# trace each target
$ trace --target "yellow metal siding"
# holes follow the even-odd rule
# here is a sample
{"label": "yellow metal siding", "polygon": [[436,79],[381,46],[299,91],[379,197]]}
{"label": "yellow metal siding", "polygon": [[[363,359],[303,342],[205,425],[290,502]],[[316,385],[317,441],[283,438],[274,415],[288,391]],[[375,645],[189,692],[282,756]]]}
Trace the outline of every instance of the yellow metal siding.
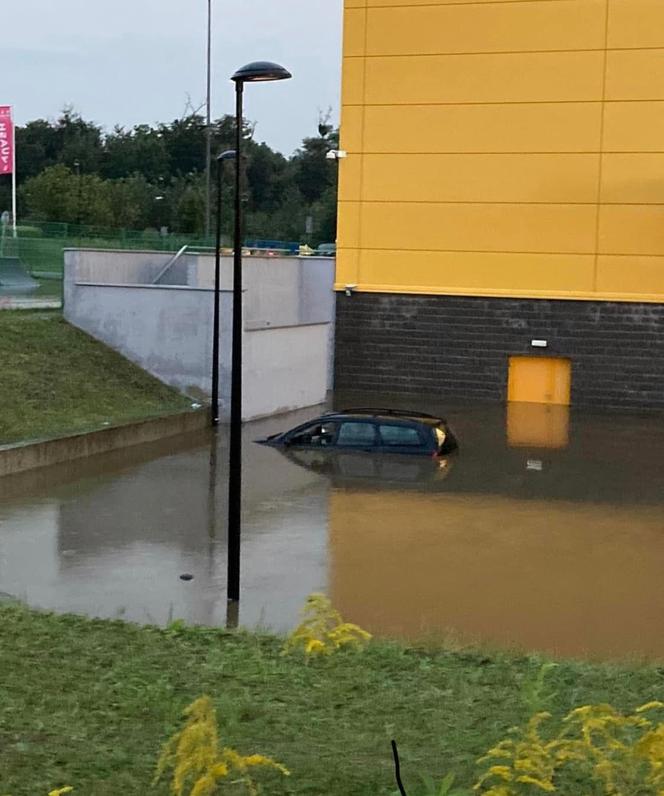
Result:
{"label": "yellow metal siding", "polygon": [[[593,203],[596,198],[601,156],[593,154],[365,154],[364,159],[364,174],[362,200],[376,202],[430,202],[434,203],[457,202],[484,203]],[[664,180],[656,186],[664,195]],[[649,158],[664,158],[658,154]],[[352,161],[347,172],[352,173]],[[343,195],[349,200],[353,196]]]}
{"label": "yellow metal siding", "polygon": [[605,0],[559,0],[555,2],[535,1],[503,4],[497,3],[480,6],[475,4],[411,6],[369,9],[366,55],[412,55],[466,53],[487,53],[529,51],[599,49],[603,48],[605,35]]}
{"label": "yellow metal siding", "polygon": [[608,22],[608,48],[627,48],[664,47],[664,8],[661,0],[610,0],[609,4],[610,10]]}
{"label": "yellow metal siding", "polygon": [[[366,79],[365,100],[367,104],[401,105],[435,103],[478,103],[599,100],[602,93],[604,53],[597,51],[563,52],[374,57],[366,59]],[[662,70],[664,82],[664,55]]]}
{"label": "yellow metal siding", "polygon": [[604,147],[607,152],[662,152],[664,148],[664,101],[626,102],[616,102],[607,103],[604,108]]}
{"label": "yellow metal siding", "polygon": [[623,300],[664,301],[664,1],[654,0],[346,0],[341,147],[349,152],[341,163],[337,284],[357,284],[360,290]]}
{"label": "yellow metal siding", "polygon": [[[387,153],[530,153],[598,152],[600,147],[602,118],[601,103],[565,103],[436,105],[410,105],[405,113],[403,106],[387,105],[367,106],[364,110],[364,143],[358,133],[361,128],[357,121],[363,112],[359,106],[344,106],[342,125],[345,145],[349,152]],[[614,136],[628,145],[614,149],[635,150],[633,135],[647,135],[653,149],[659,152],[664,136],[664,104],[652,103],[641,109],[644,121],[656,127],[654,131],[640,130],[638,134],[632,128],[628,111],[631,104],[624,103],[625,113],[616,115],[612,127]],[[658,139],[657,126],[662,132]]]}
{"label": "yellow metal siding", "polygon": [[[381,203],[363,202],[362,207],[361,236],[362,248],[374,249],[483,251],[494,252],[594,253],[596,208],[592,205],[540,204],[493,204],[481,203],[451,204],[437,203],[427,204],[388,202]],[[664,223],[660,234],[664,242]]]}
{"label": "yellow metal siding", "polygon": [[[400,283],[406,273],[410,284],[420,292],[437,292],[438,286],[444,284],[446,293],[472,295],[479,291],[492,295],[510,295],[513,289],[514,274],[518,272],[520,288],[536,296],[562,296],[571,289],[581,292],[592,291],[595,258],[591,255],[565,255],[430,251],[417,252],[401,251],[353,250],[361,259],[361,270],[363,281],[388,292],[393,285]],[[357,269],[344,283],[357,283]],[[360,260],[354,260],[355,269],[359,268]],[[346,251],[341,261],[346,262]]]}

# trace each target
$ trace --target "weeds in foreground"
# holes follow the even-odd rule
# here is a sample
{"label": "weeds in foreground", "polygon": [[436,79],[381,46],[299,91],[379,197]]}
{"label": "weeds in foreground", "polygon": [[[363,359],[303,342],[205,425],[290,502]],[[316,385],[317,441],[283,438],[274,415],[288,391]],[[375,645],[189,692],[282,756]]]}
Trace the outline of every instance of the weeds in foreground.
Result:
{"label": "weeds in foreground", "polygon": [[503,740],[478,761],[490,765],[475,786],[475,790],[487,796],[519,796],[523,794],[573,792],[621,796],[625,794],[651,794],[657,796],[664,794],[664,722],[656,723],[648,717],[652,712],[664,710],[664,702],[649,702],[626,716],[607,704],[583,706],[572,711],[562,720],[557,731],[547,739],[540,728],[552,717],[546,712],[533,715],[525,729],[514,731],[514,738]]}
{"label": "weeds in foreground", "polygon": [[319,593],[313,593],[308,597],[302,613],[302,621],[288,637],[283,648],[283,655],[296,650],[303,650],[306,656],[328,655],[344,647],[362,649],[371,638],[371,634],[354,624],[343,621],[338,611],[334,609],[328,597]]}
{"label": "weeds in foreground", "polygon": [[233,785],[244,784],[245,792],[254,796],[260,792],[260,785],[252,778],[251,770],[261,767],[273,769],[288,777],[290,773],[284,766],[268,757],[257,754],[243,756],[233,749],[220,746],[218,734],[216,713],[209,697],[203,695],[183,711],[187,719],[184,728],[173,736],[165,746],[158,762],[154,785],[158,782],[168,770],[172,770],[171,792],[177,796],[211,796],[217,793],[219,784],[225,780]]}

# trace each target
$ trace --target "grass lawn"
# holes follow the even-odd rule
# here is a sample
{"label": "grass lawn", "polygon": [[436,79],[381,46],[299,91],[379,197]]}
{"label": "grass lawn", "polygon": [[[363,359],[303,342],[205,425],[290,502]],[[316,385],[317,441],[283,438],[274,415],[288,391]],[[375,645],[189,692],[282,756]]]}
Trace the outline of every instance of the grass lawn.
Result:
{"label": "grass lawn", "polygon": [[30,439],[55,436],[102,427],[105,422],[115,423],[131,421],[189,408],[191,401],[147,374],[115,352],[65,322],[59,312],[1,311],[0,319],[0,444]]}
{"label": "grass lawn", "polygon": [[[0,793],[15,796],[46,796],[50,788],[72,785],[80,796],[167,795],[167,784],[149,789],[160,746],[179,726],[180,711],[202,693],[211,696],[218,710],[222,741],[244,754],[258,752],[272,756],[292,770],[289,779],[271,774],[265,794],[305,794],[321,796],[376,796],[395,792],[389,739],[398,739],[408,796],[419,796],[417,774],[426,772],[439,778],[449,771],[457,772],[457,785],[471,786],[477,773],[474,761],[513,725],[525,722],[534,708],[527,697],[541,667],[541,658],[513,655],[409,648],[395,643],[373,641],[364,652],[344,652],[305,664],[300,657],[281,657],[279,638],[201,628],[153,629],[122,623],[44,614],[4,603],[0,609]],[[548,674],[543,706],[559,717],[578,704],[609,702],[624,710],[664,696],[664,669],[653,666],[618,666],[563,662]]]}

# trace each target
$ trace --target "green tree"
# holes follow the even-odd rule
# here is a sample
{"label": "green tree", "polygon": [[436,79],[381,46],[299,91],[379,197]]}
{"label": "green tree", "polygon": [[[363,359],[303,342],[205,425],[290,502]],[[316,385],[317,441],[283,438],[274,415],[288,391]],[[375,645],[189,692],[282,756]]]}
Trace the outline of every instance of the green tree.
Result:
{"label": "green tree", "polygon": [[170,173],[170,160],[163,137],[159,131],[147,125],[138,125],[128,131],[118,126],[105,139],[101,173],[108,178],[118,178],[141,174],[148,182],[155,182],[161,177]]}
{"label": "green tree", "polygon": [[336,133],[331,135],[304,138],[301,148],[297,150],[292,159],[291,164],[294,171],[294,181],[308,203],[319,201],[327,189],[336,184],[336,177],[337,165],[335,161],[328,160],[326,156],[329,151],[337,147],[338,137]]}
{"label": "green tree", "polygon": [[[17,128],[18,175],[20,180],[19,215],[36,220],[50,220],[120,227],[155,228],[166,226],[176,231],[200,234],[204,227],[206,122],[198,113],[157,125],[138,125],[128,130],[118,126],[108,134],[67,106],[56,121],[39,119]],[[306,138],[290,159],[253,140],[253,125],[245,120],[243,127],[243,199],[245,203],[247,236],[272,239],[326,242],[335,240],[337,163],[326,159],[328,151],[337,147],[338,135],[325,117],[319,126],[319,136]],[[235,146],[235,118],[227,115],[213,121],[212,156]],[[222,203],[222,230],[227,237],[231,232],[234,197],[233,162],[225,164]],[[11,203],[9,181],[0,182],[0,210]],[[313,234],[305,234],[306,218],[313,218]],[[216,195],[213,176],[212,204],[216,214]],[[80,176],[73,171],[76,160],[80,165]]]}
{"label": "green tree", "polygon": [[192,174],[179,179],[174,186],[173,209],[171,220],[172,227],[175,231],[199,235],[204,233],[205,194],[204,189],[205,185],[203,175]]}
{"label": "green tree", "polygon": [[40,175],[26,181],[21,189],[21,195],[30,211],[30,215],[37,220],[77,223],[111,226],[114,222],[110,196],[109,184],[96,175],[76,175],[66,166],[60,164],[46,168]]}
{"label": "green tree", "polygon": [[107,182],[108,196],[114,226],[132,229],[143,229],[151,224],[152,219],[150,211],[155,194],[155,188],[146,179],[143,175],[137,173],[131,176]]}

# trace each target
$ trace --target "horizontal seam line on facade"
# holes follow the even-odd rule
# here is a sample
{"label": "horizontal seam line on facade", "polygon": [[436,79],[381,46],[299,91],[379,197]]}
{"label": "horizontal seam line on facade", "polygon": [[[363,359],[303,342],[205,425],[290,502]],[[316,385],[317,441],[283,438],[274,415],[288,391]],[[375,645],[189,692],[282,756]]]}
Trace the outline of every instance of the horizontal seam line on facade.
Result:
{"label": "horizontal seam line on facade", "polygon": [[364,10],[371,10],[375,8],[407,8],[434,7],[465,6],[469,5],[486,6],[491,5],[500,6],[513,4],[526,3],[534,4],[540,2],[569,2],[569,0],[454,0],[451,2],[436,2],[436,0],[431,0],[431,2],[419,3],[415,6],[407,3],[399,3],[391,5],[387,4],[382,4],[354,6],[345,6],[345,10],[357,9]]}
{"label": "horizontal seam line on facade", "polygon": [[499,56],[507,55],[542,54],[593,53],[628,52],[641,52],[664,51],[664,46],[654,46],[612,47],[560,48],[526,50],[502,50],[439,52],[387,53],[344,54],[344,59],[406,58],[457,57],[494,55]]}
{"label": "horizontal seam line on facade", "polygon": [[[507,205],[516,206],[564,206],[575,207],[598,206],[596,201],[581,202],[577,201],[547,201],[481,200],[411,200],[403,199],[399,200],[375,199],[346,199],[340,198],[339,201],[348,204],[367,204],[428,205],[474,205],[491,206],[496,205],[503,206]],[[664,207],[664,202],[650,202],[600,201],[599,207]]]}
{"label": "horizontal seam line on facade", "polygon": [[379,252],[386,252],[405,253],[454,254],[464,253],[488,255],[500,255],[504,254],[515,255],[536,255],[570,257],[593,257],[597,254],[602,257],[614,257],[664,259],[664,252],[660,254],[628,253],[621,253],[590,250],[585,252],[559,251],[500,250],[456,249],[406,249],[394,247],[361,247],[339,246],[338,251]]}
{"label": "horizontal seam line on facade", "polygon": [[474,5],[479,6],[486,6],[493,5],[498,6],[518,4],[522,3],[549,2],[569,2],[569,0],[465,0],[457,0],[454,2],[435,2],[419,3],[415,6],[407,4],[381,5],[383,4],[355,6],[346,6],[344,10],[354,9],[367,10],[371,10],[375,8],[408,8],[408,9],[424,7],[441,7]]}
{"label": "horizontal seam line on facade", "polygon": [[[664,305],[660,297],[656,294],[645,293],[619,294],[606,291],[577,291],[569,294],[563,291],[528,289],[517,291],[512,288],[495,289],[487,288],[472,288],[468,287],[443,289],[438,287],[375,284],[361,284],[357,286],[357,293],[379,293],[392,296],[419,294],[438,296],[442,296],[474,298],[490,298],[552,300],[575,301],[583,300],[623,303],[628,302]],[[334,288],[337,293],[345,290],[343,283],[335,283]]]}
{"label": "horizontal seam line on facade", "polygon": [[385,102],[343,103],[341,107],[357,107],[361,108],[372,107],[385,107],[390,108],[418,106],[422,107],[441,106],[478,106],[547,105],[575,104],[580,105],[596,104],[600,105],[614,103],[664,103],[664,97],[658,98],[643,98],[597,99],[541,100],[510,100],[452,101]]}

